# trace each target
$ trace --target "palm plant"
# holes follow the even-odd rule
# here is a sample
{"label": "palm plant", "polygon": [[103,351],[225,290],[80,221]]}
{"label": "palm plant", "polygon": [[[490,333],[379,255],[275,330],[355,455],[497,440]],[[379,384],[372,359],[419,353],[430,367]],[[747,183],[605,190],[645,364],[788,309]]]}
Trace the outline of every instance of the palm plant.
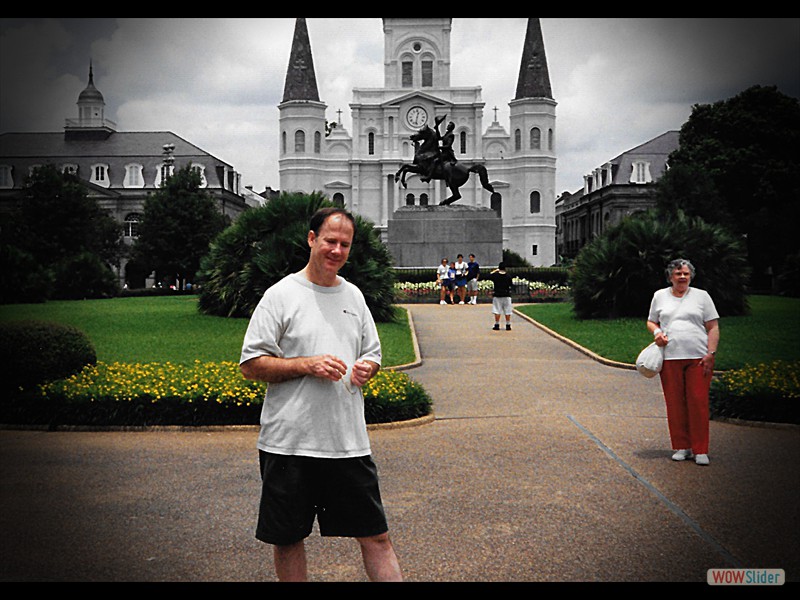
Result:
{"label": "palm plant", "polygon": [[709,224],[697,217],[688,217],[680,211],[671,216],[652,210],[628,218],[584,247],[576,259],[570,278],[575,313],[578,318],[611,318],[627,316],[646,316],[652,294],[656,289],[667,286],[664,268],[672,260],[679,257],[691,260],[697,271],[692,285],[710,292],[720,315],[739,315],[748,313],[745,284],[747,280],[748,269],[742,242],[722,226]]}
{"label": "palm plant", "polygon": [[[266,289],[288,274],[301,270],[307,262],[309,253],[307,238],[311,216],[320,208],[333,205],[320,192],[310,194],[284,193],[260,207],[246,211],[213,241],[209,252],[201,263],[199,307],[202,312],[218,316],[249,317]],[[360,288],[376,321],[391,321],[394,315],[392,307],[394,278],[389,252],[379,238],[373,224],[359,216],[355,216],[356,230],[353,246],[347,263],[340,274]]]}

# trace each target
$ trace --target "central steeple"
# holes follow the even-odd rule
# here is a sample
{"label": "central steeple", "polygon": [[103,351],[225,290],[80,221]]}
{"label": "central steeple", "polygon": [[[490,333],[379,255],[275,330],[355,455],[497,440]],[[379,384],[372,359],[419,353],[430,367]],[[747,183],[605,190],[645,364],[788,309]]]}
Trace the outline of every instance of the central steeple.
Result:
{"label": "central steeple", "polygon": [[296,22],[284,89],[283,102],[294,100],[306,100],[319,101],[317,86],[309,37],[305,18],[297,18]]}

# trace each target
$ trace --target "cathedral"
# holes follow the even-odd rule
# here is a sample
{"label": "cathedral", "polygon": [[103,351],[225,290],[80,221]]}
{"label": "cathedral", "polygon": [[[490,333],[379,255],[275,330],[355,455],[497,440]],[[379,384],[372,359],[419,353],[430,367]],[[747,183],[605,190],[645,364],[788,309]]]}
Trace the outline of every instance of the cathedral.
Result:
{"label": "cathedral", "polygon": [[[394,177],[402,165],[413,162],[416,148],[409,137],[425,126],[433,127],[443,118],[442,128],[452,122],[453,150],[459,164],[485,166],[494,193],[489,193],[474,174],[460,190],[459,205],[494,209],[502,220],[503,249],[512,250],[534,266],[552,266],[556,261],[555,183],[556,179],[555,108],[539,19],[529,19],[521,55],[519,74],[510,108],[508,129],[495,119],[484,129],[480,81],[474,87],[453,87],[450,83],[450,48],[451,18],[384,18],[384,88],[355,88],[350,106],[353,132],[349,134],[339,122],[326,120],[326,104],[320,99],[306,20],[297,18],[279,113],[280,183],[281,191],[322,192],[334,202],[374,222],[385,242],[391,214],[403,206],[439,205],[451,195],[443,180],[409,176],[404,187]],[[513,92],[513,82],[509,82],[509,98]]]}

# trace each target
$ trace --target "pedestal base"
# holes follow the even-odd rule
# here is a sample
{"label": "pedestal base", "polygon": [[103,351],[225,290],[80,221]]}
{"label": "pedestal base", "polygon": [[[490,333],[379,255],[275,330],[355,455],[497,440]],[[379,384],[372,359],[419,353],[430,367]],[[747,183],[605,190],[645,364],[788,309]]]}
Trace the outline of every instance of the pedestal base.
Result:
{"label": "pedestal base", "polygon": [[475,254],[478,262],[483,265],[497,265],[502,259],[503,239],[502,220],[493,209],[455,205],[438,206],[411,206],[399,208],[387,222],[387,245],[397,267],[437,267],[443,258],[454,261],[460,252],[467,262],[469,254]]}

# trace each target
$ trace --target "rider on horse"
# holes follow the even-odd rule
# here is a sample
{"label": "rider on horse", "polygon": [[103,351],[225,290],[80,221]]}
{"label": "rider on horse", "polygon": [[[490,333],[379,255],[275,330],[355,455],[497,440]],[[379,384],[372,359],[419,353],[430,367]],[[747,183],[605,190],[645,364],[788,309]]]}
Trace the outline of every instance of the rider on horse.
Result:
{"label": "rider on horse", "polygon": [[[434,126],[436,150],[418,155],[418,159],[420,163],[427,166],[426,173],[420,176],[421,182],[427,182],[432,179],[436,169],[440,164],[443,168],[446,163],[453,163],[457,162],[452,148],[455,138],[453,131],[455,126],[452,121],[448,123],[445,134],[442,136],[439,131],[440,124],[444,121],[446,114],[435,118],[435,128]],[[443,175],[445,175],[444,169],[442,168]],[[438,146],[441,140],[441,147]]]}

